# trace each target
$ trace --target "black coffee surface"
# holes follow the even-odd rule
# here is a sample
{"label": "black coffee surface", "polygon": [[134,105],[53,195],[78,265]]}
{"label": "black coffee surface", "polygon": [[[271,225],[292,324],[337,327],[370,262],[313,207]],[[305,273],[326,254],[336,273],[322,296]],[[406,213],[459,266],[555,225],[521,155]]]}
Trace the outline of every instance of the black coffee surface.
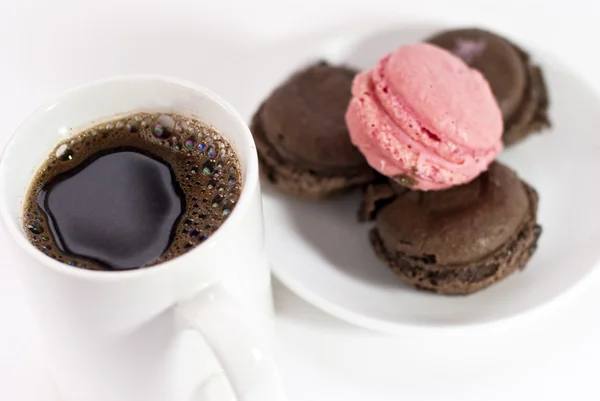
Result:
{"label": "black coffee surface", "polygon": [[182,191],[166,163],[132,150],[118,150],[113,153],[98,156],[77,171],[68,172],[52,181],[40,194],[38,204],[49,218],[51,233],[62,250],[71,254],[89,258],[116,269],[130,269],[145,265],[160,257],[168,247],[179,219],[185,208],[185,201]]}
{"label": "black coffee surface", "polygon": [[195,120],[190,120],[177,115],[143,113],[98,126],[77,135],[58,146],[55,152],[38,172],[31,185],[24,207],[24,226],[31,242],[49,256],[77,267],[107,270],[124,270],[149,266],[177,257],[201,243],[219,228],[233,209],[241,191],[241,178],[238,160],[230,145],[215,131]]}

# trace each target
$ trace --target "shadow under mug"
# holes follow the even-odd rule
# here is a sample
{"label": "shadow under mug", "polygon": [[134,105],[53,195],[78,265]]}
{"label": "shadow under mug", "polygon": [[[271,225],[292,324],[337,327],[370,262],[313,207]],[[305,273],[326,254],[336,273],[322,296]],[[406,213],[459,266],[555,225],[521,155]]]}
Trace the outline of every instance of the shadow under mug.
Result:
{"label": "shadow under mug", "polygon": [[[9,263],[20,272],[61,401],[198,401],[207,397],[212,400],[279,401],[284,399],[277,370],[267,344],[272,314],[272,298],[269,270],[264,247],[263,221],[256,150],[250,131],[242,118],[228,103],[204,88],[174,79],[154,76],[126,76],[96,82],[72,89],[32,114],[18,129],[9,142],[0,161],[0,217],[12,252]],[[239,157],[242,171],[243,187],[238,204],[224,224],[203,244],[177,258],[153,267],[119,272],[86,270],[65,265],[43,254],[28,242],[22,227],[21,216],[24,196],[35,172],[60,140],[101,122],[140,111],[171,112],[195,117],[212,126],[231,143]]]}

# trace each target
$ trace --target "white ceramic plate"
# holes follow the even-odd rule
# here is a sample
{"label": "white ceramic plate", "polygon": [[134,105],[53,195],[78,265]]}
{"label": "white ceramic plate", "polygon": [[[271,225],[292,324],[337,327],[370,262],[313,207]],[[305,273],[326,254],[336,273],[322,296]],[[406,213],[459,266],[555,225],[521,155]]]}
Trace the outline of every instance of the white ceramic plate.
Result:
{"label": "white ceramic plate", "polygon": [[[281,196],[267,186],[264,198],[268,248],[275,275],[293,291],[310,303],[346,321],[375,330],[398,333],[410,326],[451,326],[486,323],[518,315],[536,309],[572,289],[592,272],[600,256],[600,188],[597,176],[600,171],[600,136],[597,129],[600,116],[600,98],[555,59],[534,53],[534,57],[542,64],[550,91],[553,128],[505,151],[500,158],[540,192],[539,221],[544,229],[537,251],[526,269],[483,291],[466,297],[448,297],[417,291],[402,282],[375,257],[366,237],[371,225],[359,225],[355,219],[360,197],[358,193],[339,200],[309,203]],[[419,40],[434,32],[427,29],[413,29],[343,37],[326,42],[323,56],[333,62],[347,62],[358,67],[372,66],[377,59],[401,44]]]}

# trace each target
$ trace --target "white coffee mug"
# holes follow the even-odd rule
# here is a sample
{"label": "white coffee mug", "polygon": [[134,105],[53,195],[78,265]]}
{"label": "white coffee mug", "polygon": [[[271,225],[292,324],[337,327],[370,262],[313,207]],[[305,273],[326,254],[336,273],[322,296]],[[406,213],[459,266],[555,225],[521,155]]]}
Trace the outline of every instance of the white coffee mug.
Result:
{"label": "white coffee mug", "polygon": [[[0,217],[4,227],[3,237],[12,242],[12,264],[21,274],[61,401],[282,401],[284,397],[277,371],[266,340],[273,309],[270,276],[264,248],[263,224],[256,150],[250,131],[241,117],[228,103],[206,89],[173,79],[151,76],[131,76],[109,79],[75,88],[32,114],[20,127],[9,142],[0,161]],[[30,244],[24,233],[21,217],[24,196],[35,171],[60,141],[100,122],[139,111],[172,112],[196,117],[213,127],[232,143],[241,162],[243,187],[238,204],[223,225],[204,243],[180,257],[153,267],[119,272],[86,270],[63,264],[46,256]]]}

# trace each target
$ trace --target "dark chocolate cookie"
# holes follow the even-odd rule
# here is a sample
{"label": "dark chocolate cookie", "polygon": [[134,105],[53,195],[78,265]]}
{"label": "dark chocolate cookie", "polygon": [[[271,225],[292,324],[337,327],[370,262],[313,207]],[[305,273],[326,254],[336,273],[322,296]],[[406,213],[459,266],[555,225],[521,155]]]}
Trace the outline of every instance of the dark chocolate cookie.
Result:
{"label": "dark chocolate cookie", "polygon": [[546,86],[540,67],[533,64],[528,54],[513,43],[493,33],[479,29],[460,29],[442,32],[428,39],[429,42],[450,51],[462,59],[468,64],[479,71],[486,77],[499,104],[503,115],[505,128],[503,139],[504,145],[511,145],[523,139],[532,133],[551,126],[547,113],[549,104]]}
{"label": "dark chocolate cookie", "polygon": [[283,192],[302,198],[313,199],[326,198],[369,182],[375,177],[375,172],[371,169],[358,149],[352,144],[345,123],[344,116],[351,97],[351,87],[356,71],[343,67],[332,66],[324,62],[320,62],[296,73],[275,90],[264,102],[254,116],[250,126],[256,142],[262,175]]}
{"label": "dark chocolate cookie", "polygon": [[370,240],[376,253],[394,272],[417,288],[450,295],[473,293],[501,280],[516,270],[523,269],[535,250],[541,229],[537,222],[538,195],[534,189],[519,179],[515,172],[495,161],[490,168],[471,183],[442,191],[414,191],[388,186],[384,183],[374,184],[367,190],[361,216],[375,218],[375,226],[370,234]]}

